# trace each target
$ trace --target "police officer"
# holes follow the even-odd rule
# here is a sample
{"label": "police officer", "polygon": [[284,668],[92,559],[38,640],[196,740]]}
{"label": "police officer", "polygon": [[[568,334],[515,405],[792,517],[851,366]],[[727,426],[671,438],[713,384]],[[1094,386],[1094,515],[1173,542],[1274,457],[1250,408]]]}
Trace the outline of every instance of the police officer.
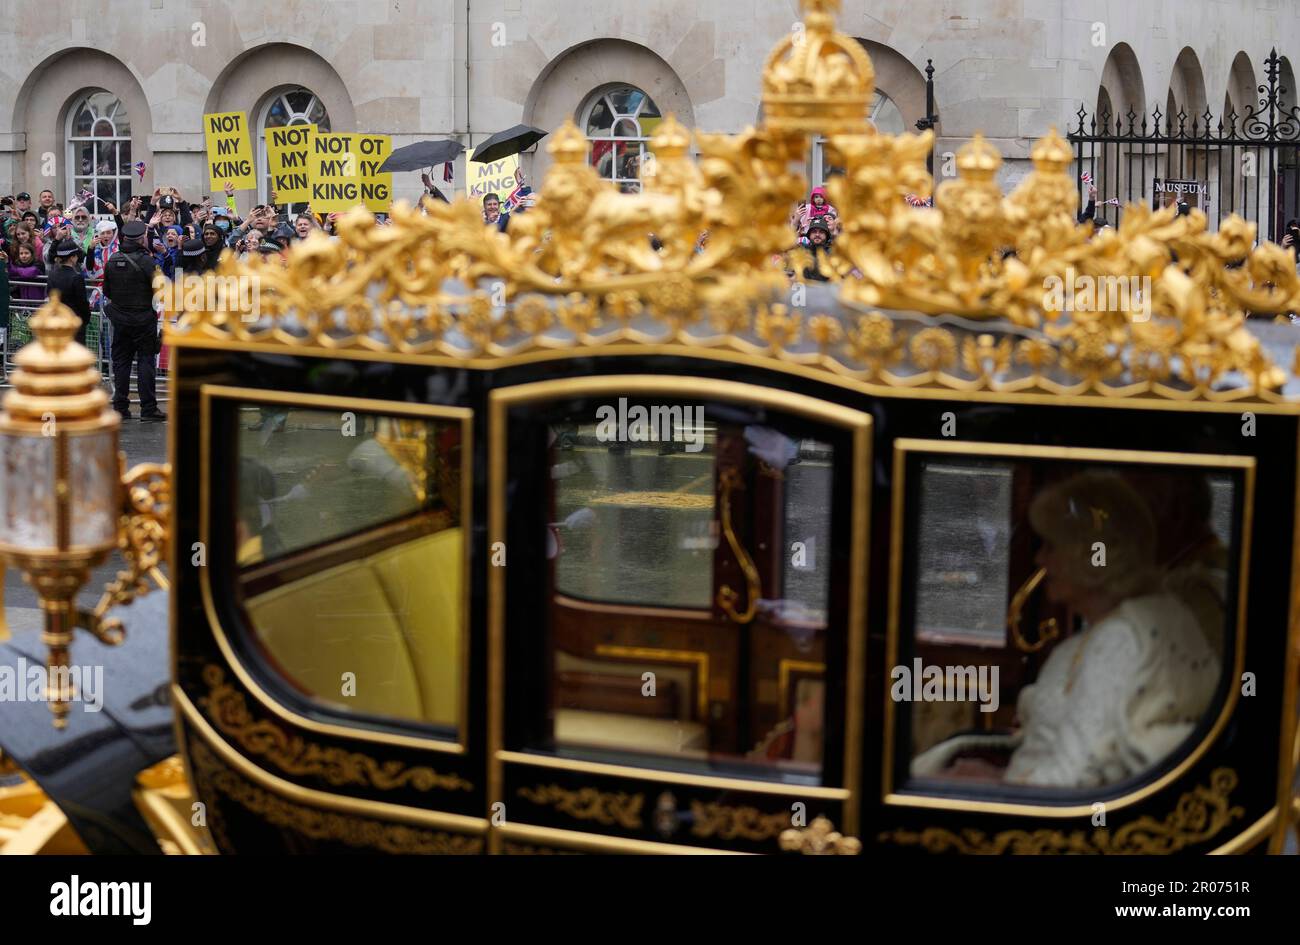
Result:
{"label": "police officer", "polygon": [[203,272],[207,267],[206,259],[207,255],[207,248],[201,239],[186,239],[181,245],[181,258],[175,274],[176,278],[181,278],[182,274],[189,275]]}
{"label": "police officer", "polygon": [[82,322],[75,335],[76,343],[84,345],[91,315],[83,272],[81,267],[82,253],[81,247],[72,239],[64,239],[57,243],[53,254],[57,264],[49,271],[47,279],[49,291],[58,291],[61,300]]}
{"label": "police officer", "polygon": [[167,416],[158,410],[155,383],[155,358],[159,350],[157,315],[153,307],[153,281],[156,265],[145,241],[147,229],[142,222],[132,221],[123,225],[120,234],[120,250],[105,263],[103,290],[106,301],[105,311],[113,327],[111,353],[114,384],[113,406],[124,419],[130,419],[129,402],[131,365],[134,360],[137,365],[137,379],[142,421],[165,421]]}

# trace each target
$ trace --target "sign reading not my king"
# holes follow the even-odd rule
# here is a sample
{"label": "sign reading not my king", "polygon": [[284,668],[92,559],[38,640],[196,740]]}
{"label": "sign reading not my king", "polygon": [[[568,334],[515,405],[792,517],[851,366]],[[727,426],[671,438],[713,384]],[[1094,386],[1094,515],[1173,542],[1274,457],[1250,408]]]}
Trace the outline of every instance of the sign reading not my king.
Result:
{"label": "sign reading not my king", "polygon": [[388,211],[392,193],[392,174],[377,172],[391,151],[391,138],[386,135],[344,133],[340,134],[316,134],[311,136],[309,172],[311,206],[314,212],[343,212],[362,204],[374,213]]}
{"label": "sign reading not my king", "polygon": [[204,114],[203,119],[208,169],[212,190],[221,191],[228,182],[236,189],[246,190],[257,188],[246,115],[242,112]]}
{"label": "sign reading not my king", "polygon": [[268,169],[271,179],[270,189],[276,193],[276,200],[280,203],[296,203],[310,201],[309,164],[311,153],[311,140],[317,129],[316,124],[304,124],[267,129],[265,138]]}
{"label": "sign reading not my king", "polygon": [[520,165],[520,156],[516,154],[500,160],[482,163],[466,160],[467,178],[467,195],[470,199],[480,201],[489,193],[496,193],[503,205],[506,199],[517,186],[516,173]]}

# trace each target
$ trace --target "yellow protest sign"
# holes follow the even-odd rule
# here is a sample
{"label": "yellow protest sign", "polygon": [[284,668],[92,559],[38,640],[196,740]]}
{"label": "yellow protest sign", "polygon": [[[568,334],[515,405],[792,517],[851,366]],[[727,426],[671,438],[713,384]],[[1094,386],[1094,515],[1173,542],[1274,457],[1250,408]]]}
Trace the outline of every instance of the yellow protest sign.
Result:
{"label": "yellow protest sign", "polygon": [[246,115],[242,112],[204,114],[203,119],[208,169],[212,190],[220,191],[228,182],[236,189],[256,189],[256,183]]}
{"label": "yellow protest sign", "polygon": [[276,200],[280,203],[297,203],[310,201],[309,170],[310,142],[318,127],[312,123],[275,128],[267,128],[265,140],[269,173],[271,178],[270,189],[276,193]]}
{"label": "yellow protest sign", "polygon": [[483,163],[467,160],[467,194],[470,199],[480,201],[489,193],[496,193],[503,204],[508,196],[515,190],[517,184],[515,176],[520,164],[519,154],[515,154],[501,160]]}
{"label": "yellow protest sign", "polygon": [[391,173],[379,173],[378,169],[391,152],[391,138],[386,135],[351,133],[347,134],[316,134],[311,137],[309,178],[311,206],[314,212],[328,212],[345,211],[362,204],[374,213],[388,211],[391,198]]}

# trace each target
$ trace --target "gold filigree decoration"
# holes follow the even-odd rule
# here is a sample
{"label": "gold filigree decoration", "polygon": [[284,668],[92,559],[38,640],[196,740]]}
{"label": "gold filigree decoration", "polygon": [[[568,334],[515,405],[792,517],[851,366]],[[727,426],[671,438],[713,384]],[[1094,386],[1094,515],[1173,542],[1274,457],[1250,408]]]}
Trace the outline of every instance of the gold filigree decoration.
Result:
{"label": "gold filigree decoration", "polygon": [[[936,187],[926,167],[933,133],[881,135],[866,120],[875,77],[861,44],[833,28],[839,0],[803,0],[805,36],[784,38],[767,61],[763,82],[764,124],[735,135],[693,135],[670,115],[657,127],[641,193],[621,194],[589,165],[589,142],[570,121],[550,134],[552,161],[534,207],[513,217],[506,233],[485,226],[474,201],[396,208],[382,227],[363,209],[339,218],[337,240],[317,233],[292,249],[285,263],[224,258],[194,308],[182,293],[179,323],[168,331],[172,342],[263,344],[320,354],[348,351],[484,367],[573,354],[740,352],[745,358],[878,393],[878,386],[1022,395],[1300,404],[1300,397],[1281,392],[1288,379],[1245,326],[1246,315],[1300,311],[1300,283],[1292,253],[1270,243],[1255,246],[1255,226],[1233,215],[1210,233],[1204,213],[1128,205],[1117,230],[1078,224],[1072,148],[1053,129],[1030,150],[1034,169],[1006,196],[996,184],[1001,157],[979,134],[956,153],[957,176]],[[839,309],[820,300],[813,320],[790,314],[788,269],[801,273],[789,216],[810,185],[799,171],[813,134],[824,134],[828,162],[844,170],[826,184],[843,226],[832,251],[817,260],[833,281],[812,291],[837,294]],[[982,338],[924,336],[902,324],[918,315],[1007,320]],[[933,193],[935,207],[914,208],[903,197]],[[922,355],[915,371],[894,369],[911,352]]]}
{"label": "gold filigree decoration", "polygon": [[776,837],[791,826],[791,816],[789,812],[766,813],[749,806],[733,807],[711,802],[691,801],[692,822],[692,835],[704,838],[714,837],[724,840],[744,839],[754,841],[762,841]]}
{"label": "gold filigree decoration", "polygon": [[290,830],[314,840],[367,848],[390,854],[435,854],[456,855],[479,854],[483,848],[483,837],[427,830],[396,823],[389,823],[315,808],[289,801],[246,780],[220,763],[210,748],[192,737],[189,742],[191,764],[195,777],[197,796],[207,803],[214,828],[226,850],[231,850],[228,827],[215,802],[218,795],[228,798],[256,817],[273,826]]}
{"label": "gold filigree decoration", "polygon": [[210,664],[203,669],[203,679],[209,693],[198,700],[208,717],[219,730],[252,755],[269,761],[287,775],[320,777],[332,786],[357,785],[383,790],[412,789],[418,791],[445,790],[471,791],[474,785],[454,774],[442,774],[427,766],[408,766],[397,760],[379,761],[366,755],[341,748],[322,746],[288,733],[269,721],[256,719],[248,709],[244,694],[228,682],[221,667]]}
{"label": "gold filigree decoration", "polygon": [[806,829],[790,828],[780,834],[779,842],[782,850],[788,852],[798,852],[805,855],[859,855],[862,850],[862,844],[857,838],[844,835],[834,829],[833,823],[825,817],[817,817]]}
{"label": "gold filigree decoration", "polygon": [[618,826],[632,830],[639,830],[642,826],[641,812],[645,797],[639,793],[634,795],[621,792],[604,792],[588,787],[575,790],[566,789],[554,784],[518,788],[518,795],[538,806],[551,807],[578,820],[592,820],[608,826]]}
{"label": "gold filigree decoration", "polygon": [[92,611],[83,614],[87,628],[97,637],[107,642],[120,641],[124,633],[121,619],[105,616],[111,608],[127,605],[150,592],[149,577],[159,588],[168,589],[169,583],[158,569],[167,556],[171,504],[171,468],[169,464],[142,463],[125,472],[125,454],[120,454],[123,505],[119,515],[118,548],[128,567],[105,586],[100,599]]}
{"label": "gold filigree decoration", "polygon": [[1199,786],[1181,796],[1174,810],[1161,821],[1146,815],[1113,831],[1107,827],[1067,832],[1052,828],[1002,831],[990,837],[981,830],[967,829],[956,832],[944,828],[930,827],[918,832],[900,829],[879,834],[879,841],[907,846],[919,846],[932,853],[985,854],[1169,854],[1209,841],[1235,820],[1244,817],[1244,808],[1230,805],[1230,795],[1238,783],[1238,775],[1229,768],[1219,768],[1212,772],[1209,786]]}

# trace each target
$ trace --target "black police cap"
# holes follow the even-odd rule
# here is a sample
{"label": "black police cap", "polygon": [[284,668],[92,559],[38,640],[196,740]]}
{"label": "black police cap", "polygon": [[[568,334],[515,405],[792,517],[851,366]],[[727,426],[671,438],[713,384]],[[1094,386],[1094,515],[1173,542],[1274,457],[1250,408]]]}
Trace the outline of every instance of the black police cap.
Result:
{"label": "black police cap", "polygon": [[131,221],[124,224],[121,231],[121,236],[128,239],[138,239],[146,235],[147,229],[144,223],[139,221]]}
{"label": "black police cap", "polygon": [[57,245],[55,251],[55,256],[59,258],[64,258],[82,255],[82,249],[76,242],[71,239],[63,239]]}

